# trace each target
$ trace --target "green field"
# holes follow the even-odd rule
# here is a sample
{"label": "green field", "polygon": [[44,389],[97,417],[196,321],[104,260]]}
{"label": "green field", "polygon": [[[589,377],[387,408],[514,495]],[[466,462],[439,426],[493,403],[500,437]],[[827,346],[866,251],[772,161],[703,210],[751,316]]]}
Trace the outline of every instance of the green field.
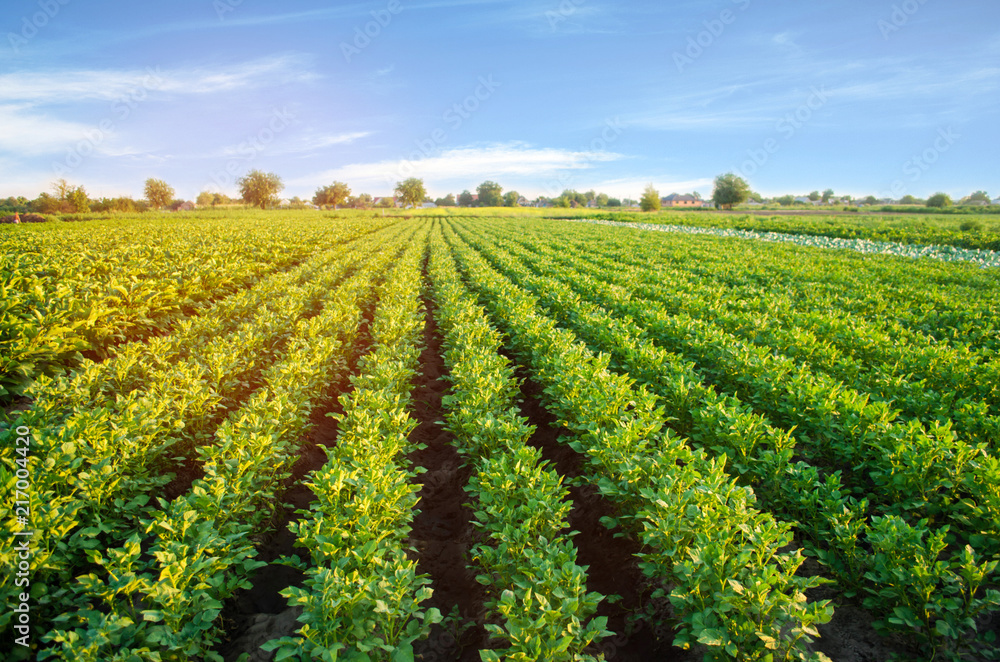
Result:
{"label": "green field", "polygon": [[266,649],[280,660],[868,660],[998,660],[1000,527],[1000,287],[996,267],[734,238],[568,222],[566,216],[996,249],[1000,223],[961,217],[775,217],[709,213],[609,215],[595,211],[430,209],[411,212],[221,211],[0,227],[2,462],[2,563],[13,570],[0,578],[3,659],[128,660],[257,660]]}

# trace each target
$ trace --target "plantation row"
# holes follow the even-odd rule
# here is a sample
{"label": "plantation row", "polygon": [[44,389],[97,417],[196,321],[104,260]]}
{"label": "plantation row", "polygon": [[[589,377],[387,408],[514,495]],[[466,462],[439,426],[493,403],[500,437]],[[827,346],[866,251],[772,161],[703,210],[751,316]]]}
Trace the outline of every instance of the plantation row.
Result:
{"label": "plantation row", "polygon": [[[550,258],[553,235],[542,232],[536,241],[524,238],[529,228],[494,227],[488,237],[509,236],[502,249],[480,235],[469,241],[518,285],[536,294],[555,316],[595,348],[610,353],[615,368],[638,379],[666,402],[674,430],[729,459],[733,473],[752,486],[776,515],[798,522],[809,552],[821,558],[847,595],[865,594],[865,604],[883,618],[875,624],[882,629],[912,630],[935,650],[956,651],[966,643],[978,614],[997,606],[997,593],[976,593],[995,568],[998,551],[998,463],[991,445],[960,440],[933,417],[925,430],[918,420],[896,421],[897,413],[842,384],[779,355],[785,345],[757,346],[741,342],[718,328],[718,318],[692,319],[676,309],[667,311],[651,290],[640,287],[613,262],[594,279],[585,272],[594,252],[571,250],[564,229],[560,233],[559,267]],[[508,249],[523,246],[519,251],[520,265]],[[632,256],[642,261],[642,250],[634,246]],[[559,276],[553,279],[535,275],[532,270]],[[746,404],[739,399],[739,392],[751,394]],[[774,427],[765,415],[787,427]],[[983,425],[997,425],[995,415]],[[997,441],[995,432],[984,437]]]}
{"label": "plantation row", "polygon": [[141,224],[112,223],[103,232],[93,232],[89,225],[38,227],[2,234],[0,242],[0,403],[8,403],[39,375],[52,374],[67,363],[77,363],[83,353],[92,358],[106,358],[119,343],[163,334],[177,322],[208,309],[213,303],[271,273],[291,267],[323,247],[331,248],[356,235],[372,231],[372,226],[330,227],[328,223],[269,218],[256,222],[244,222],[235,227],[228,221],[201,219],[179,226],[165,222]]}
{"label": "plantation row", "polygon": [[[954,264],[932,265],[744,241],[652,234],[553,221],[455,219],[276,226],[262,235],[278,245],[274,264],[259,254],[258,272],[157,317],[157,335],[109,336],[100,356],[79,360],[69,375],[34,373],[30,405],[6,431],[0,482],[15,490],[13,430],[22,425],[32,431],[31,527],[36,530],[30,588],[39,660],[221,659],[225,605],[255,581],[259,541],[275,530],[282,493],[296,484],[291,469],[309,444],[315,413],[338,407],[338,433],[322,467],[302,480],[316,498],[289,526],[302,552],[281,562],[303,572],[305,580],[281,592],[299,614],[296,629],[265,644],[280,659],[409,660],[444,614],[426,606],[437,578],[420,573],[409,532],[421,505],[413,397],[430,303],[442,338],[450,388],[441,417],[471,475],[466,490],[477,535],[464,558],[485,591],[483,624],[492,640],[480,659],[593,660],[612,633],[597,608],[612,597],[592,591],[568,523],[573,504],[563,477],[533,445],[509,351],[540,389],[540,402],[564,428],[560,441],[582,456],[582,476],[617,513],[604,524],[637,543],[648,598],[669,598],[676,647],[699,649],[709,659],[819,660],[835,605],[853,601],[869,610],[878,631],[900,633],[908,658],[988,657],[997,649],[975,629],[1000,603],[995,572],[1000,552],[1000,473],[995,344],[997,285],[975,268]],[[247,235],[216,225],[203,243],[176,249],[178,261],[205,246],[249,245]],[[15,522],[10,500],[4,502],[0,561],[15,566]],[[0,580],[3,601],[13,605],[20,591],[11,572]],[[821,585],[833,588],[834,602],[806,598]],[[30,656],[6,639],[0,645],[6,656]],[[931,320],[961,320],[968,329],[935,327]],[[806,555],[817,558],[821,575],[804,572]],[[85,285],[105,276],[64,272]],[[141,250],[123,239],[122,256]]]}

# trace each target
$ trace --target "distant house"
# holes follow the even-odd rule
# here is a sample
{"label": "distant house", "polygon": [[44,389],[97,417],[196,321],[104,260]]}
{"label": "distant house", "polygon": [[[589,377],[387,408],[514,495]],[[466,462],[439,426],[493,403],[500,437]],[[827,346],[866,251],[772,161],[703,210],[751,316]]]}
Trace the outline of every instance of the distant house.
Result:
{"label": "distant house", "polygon": [[191,211],[195,209],[195,204],[189,201],[185,201],[184,203],[177,207],[176,211]]}
{"label": "distant house", "polygon": [[421,208],[435,208],[439,205],[433,202],[425,202],[421,204]]}
{"label": "distant house", "polygon": [[524,196],[520,196],[517,201],[517,205],[520,206],[529,206],[529,202]]}
{"label": "distant house", "polygon": [[704,202],[691,195],[672,194],[661,199],[661,205],[665,207],[701,207]]}
{"label": "distant house", "polygon": [[998,199],[992,200],[991,204],[994,205],[1000,205],[1000,198],[996,198]]}

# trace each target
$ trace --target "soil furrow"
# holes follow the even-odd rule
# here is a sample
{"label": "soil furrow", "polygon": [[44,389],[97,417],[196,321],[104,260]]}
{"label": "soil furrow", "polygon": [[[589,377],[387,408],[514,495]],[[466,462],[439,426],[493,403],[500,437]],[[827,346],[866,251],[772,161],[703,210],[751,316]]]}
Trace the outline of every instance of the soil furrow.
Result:
{"label": "soil furrow", "polygon": [[[596,591],[606,596],[617,595],[622,598],[614,603],[604,599],[596,615],[608,617],[607,629],[615,633],[595,646],[593,654],[602,653],[609,662],[692,662],[700,657],[673,647],[674,631],[668,625],[670,613],[668,600],[651,600],[653,587],[640,570],[635,554],[641,551],[641,545],[630,535],[614,536],[623,533],[620,527],[610,530],[600,522],[603,517],[616,517],[617,511],[614,505],[583,479],[585,457],[560,441],[561,430],[555,418],[540,401],[541,387],[529,378],[530,372],[518,363],[514,356],[504,351],[517,367],[516,374],[521,381],[522,413],[536,429],[528,443],[542,452],[543,458],[567,481],[573,505],[568,517],[569,530],[579,532],[572,539],[577,549],[577,563],[588,568],[587,591]],[[646,610],[652,610],[652,618]]]}
{"label": "soil furrow", "polygon": [[[300,518],[296,511],[307,510],[316,497],[305,483],[311,473],[323,467],[328,459],[322,447],[334,447],[338,436],[338,420],[332,416],[344,413],[338,397],[352,388],[347,376],[338,383],[331,385],[321,406],[311,412],[311,428],[303,442],[300,456],[292,469],[292,475],[286,482],[282,499],[266,532],[258,536],[258,560],[269,564],[255,573],[250,589],[238,591],[226,604],[221,616],[225,633],[222,644],[215,650],[228,662],[235,662],[244,652],[249,655],[248,662],[269,662],[275,655],[260,650],[260,646],[270,640],[293,635],[301,625],[297,620],[300,609],[290,608],[280,591],[291,586],[301,587],[305,578],[304,573],[278,563],[281,556],[304,555],[303,550],[295,548],[296,537],[289,529],[289,523]],[[364,308],[354,350],[349,361],[349,374],[355,374],[358,362],[371,348],[370,328],[373,318],[375,302],[368,302]]]}
{"label": "soil furrow", "polygon": [[419,572],[428,574],[432,581],[433,596],[424,606],[438,608],[446,620],[433,628],[430,638],[414,645],[419,658],[425,662],[451,660],[479,662],[478,650],[486,647],[488,639],[484,626],[483,588],[475,579],[475,573],[467,567],[468,550],[474,543],[475,532],[471,523],[473,512],[466,504],[468,497],[464,489],[472,472],[471,466],[465,465],[454,445],[454,436],[443,427],[442,397],[448,390],[440,337],[433,315],[433,302],[424,299],[427,316],[424,335],[425,347],[421,356],[421,374],[417,377],[414,395],[414,415],[418,423],[409,439],[426,447],[412,453],[409,458],[413,465],[423,467],[427,471],[416,479],[423,484],[410,542],[415,549]]}

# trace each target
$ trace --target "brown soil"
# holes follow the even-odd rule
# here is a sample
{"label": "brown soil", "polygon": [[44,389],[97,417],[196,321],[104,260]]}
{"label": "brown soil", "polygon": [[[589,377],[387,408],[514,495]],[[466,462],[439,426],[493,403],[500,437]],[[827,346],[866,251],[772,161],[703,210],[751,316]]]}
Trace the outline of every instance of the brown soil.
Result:
{"label": "brown soil", "polygon": [[655,587],[642,574],[635,556],[641,549],[639,542],[623,532],[620,527],[610,530],[601,523],[601,517],[615,517],[618,509],[583,478],[585,457],[560,441],[561,431],[554,416],[544,408],[539,399],[541,388],[529,378],[526,370],[520,366],[517,372],[522,381],[522,412],[537,429],[528,443],[541,450],[543,458],[570,484],[570,499],[574,502],[568,518],[569,530],[580,532],[572,539],[577,548],[577,563],[588,568],[587,591],[596,591],[606,596],[617,595],[622,598],[614,604],[605,599],[599,607],[596,615],[608,617],[607,629],[615,633],[594,647],[593,654],[603,653],[607,661],[628,662],[693,661],[701,659],[702,655],[672,647],[674,632],[670,624],[670,606],[666,600],[652,600],[650,596]]}
{"label": "brown soil", "polygon": [[296,619],[301,610],[297,608],[289,608],[286,598],[280,595],[280,591],[291,586],[302,586],[305,574],[276,562],[282,557],[296,555],[307,558],[309,553],[295,547],[296,539],[288,527],[289,522],[300,519],[296,511],[308,509],[315,496],[303,482],[310,473],[322,467],[328,459],[321,447],[333,445],[337,435],[337,421],[325,414],[341,411],[338,405],[314,410],[311,416],[313,427],[309,434],[275,514],[273,526],[268,527],[268,532],[259,537],[257,560],[269,563],[256,572],[250,589],[239,591],[226,603],[222,616],[225,632],[223,643],[216,650],[227,662],[236,661],[243,652],[249,655],[249,662],[266,662],[273,659],[273,654],[261,651],[258,647],[270,640],[293,635],[301,625]]}
{"label": "brown soil", "polygon": [[[260,646],[270,640],[293,635],[302,625],[296,620],[301,608],[290,608],[280,591],[291,586],[303,586],[304,574],[277,562],[281,557],[296,555],[308,559],[308,553],[295,546],[296,539],[288,527],[289,522],[299,520],[298,510],[307,510],[316,497],[304,483],[310,474],[324,466],[328,459],[322,447],[334,447],[338,434],[338,421],[331,414],[341,414],[343,410],[338,400],[339,396],[350,388],[347,378],[331,386],[322,404],[311,412],[311,428],[303,442],[301,453],[286,484],[281,503],[277,507],[270,526],[258,538],[258,560],[269,564],[255,572],[250,589],[238,591],[225,605],[222,615],[224,636],[216,651],[228,662],[236,662],[244,652],[249,656],[247,662],[270,662],[275,655],[260,650]],[[369,330],[373,316],[373,303],[365,307],[354,354],[350,358],[350,372],[354,372],[358,361],[370,348]]]}
{"label": "brown soil", "polygon": [[475,541],[475,531],[471,524],[472,514],[464,488],[472,472],[455,448],[453,435],[442,427],[442,397],[448,390],[440,337],[433,315],[433,303],[424,299],[427,318],[424,334],[425,348],[421,356],[421,372],[415,381],[414,416],[419,423],[410,436],[410,441],[427,446],[410,454],[411,463],[427,470],[415,480],[423,484],[410,538],[420,572],[431,576],[433,595],[424,607],[438,609],[447,620],[434,627],[428,640],[416,643],[415,651],[423,662],[450,660],[479,661],[478,651],[488,646],[488,637],[484,627],[483,588],[475,579],[475,573],[467,568],[467,552]]}

